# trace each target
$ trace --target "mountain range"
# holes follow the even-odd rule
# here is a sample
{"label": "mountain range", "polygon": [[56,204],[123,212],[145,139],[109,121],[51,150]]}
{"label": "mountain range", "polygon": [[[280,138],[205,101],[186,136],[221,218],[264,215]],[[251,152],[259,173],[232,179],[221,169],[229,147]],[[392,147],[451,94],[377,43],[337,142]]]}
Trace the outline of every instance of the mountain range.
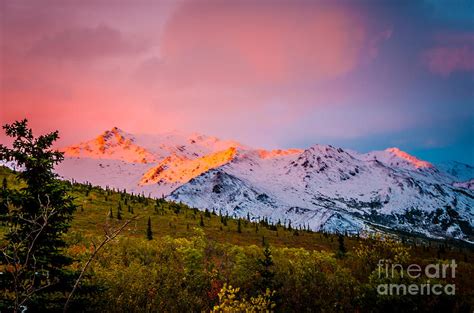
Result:
{"label": "mountain range", "polygon": [[156,197],[164,197],[202,210],[206,209],[224,214],[256,220],[266,219],[270,222],[323,231],[355,233],[377,229],[391,229],[440,238],[449,237],[473,242],[474,168],[470,165],[454,162],[435,165],[417,158],[397,148],[361,153],[328,145],[315,145],[306,149],[266,150],[253,148],[234,141],[228,141],[199,134],[187,134],[175,131],[156,135],[133,135],[115,127],[92,139],[63,149],[66,158],[55,170],[64,178]]}

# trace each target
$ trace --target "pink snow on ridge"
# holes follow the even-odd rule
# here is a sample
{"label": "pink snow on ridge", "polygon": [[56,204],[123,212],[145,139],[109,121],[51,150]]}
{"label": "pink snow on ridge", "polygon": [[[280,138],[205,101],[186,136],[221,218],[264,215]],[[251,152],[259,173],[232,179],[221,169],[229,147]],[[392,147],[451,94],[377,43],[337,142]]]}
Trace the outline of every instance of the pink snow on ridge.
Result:
{"label": "pink snow on ridge", "polygon": [[386,151],[391,153],[404,160],[408,162],[417,168],[430,168],[434,166],[430,163],[425,161],[420,160],[417,158],[395,147],[390,148],[386,149]]}
{"label": "pink snow on ridge", "polygon": [[263,149],[258,151],[259,155],[260,158],[264,159],[277,157],[290,155],[303,153],[302,152],[305,150],[299,149],[284,149],[286,150],[281,149],[269,150],[263,150]]}

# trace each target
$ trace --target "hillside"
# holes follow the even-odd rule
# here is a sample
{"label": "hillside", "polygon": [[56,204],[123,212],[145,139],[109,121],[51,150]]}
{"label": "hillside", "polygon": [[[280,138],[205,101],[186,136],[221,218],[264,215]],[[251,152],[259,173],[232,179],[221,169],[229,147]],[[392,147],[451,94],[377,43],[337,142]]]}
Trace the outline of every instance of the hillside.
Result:
{"label": "hillside", "polygon": [[[146,227],[147,217],[151,217],[153,233],[159,238],[163,236],[182,237],[193,236],[195,227],[202,228],[207,238],[212,241],[242,245],[261,245],[263,241],[274,246],[287,247],[300,247],[311,250],[320,250],[333,251],[337,249],[336,234],[309,231],[298,227],[286,227],[282,225],[271,225],[264,220],[258,222],[241,219],[241,233],[238,232],[238,219],[227,215],[221,211],[210,210],[200,211],[186,205],[165,200],[149,198],[141,195],[131,194],[116,190],[106,189],[96,186],[75,183],[71,185],[71,193],[78,207],[72,222],[71,233],[85,238],[103,235],[103,225],[107,223],[120,224],[121,220],[117,220],[117,210],[120,208],[123,221],[134,216],[140,217],[123,234],[130,237],[144,237]],[[454,245],[469,246],[460,241],[442,241],[430,238],[395,232],[391,234],[403,238],[407,242],[433,245],[433,249],[428,250],[421,250],[423,255],[435,255],[437,250],[434,248],[449,242]],[[17,181],[14,174],[10,169],[0,166],[0,180],[6,179],[9,187],[19,188],[23,185]],[[345,241],[350,251],[367,234],[360,232],[359,236],[348,236]],[[203,216],[204,228],[200,224],[200,216]],[[108,217],[111,209],[114,218]],[[0,227],[3,234],[5,227]],[[446,257],[453,256],[447,253]]]}
{"label": "hillside", "polygon": [[[460,312],[473,305],[471,296],[474,253],[473,247],[461,242],[436,241],[429,238],[417,238],[405,233],[391,233],[390,237],[372,239],[361,236],[348,236],[309,231],[269,224],[265,221],[255,222],[223,216],[210,211],[201,212],[185,205],[83,184],[63,182],[68,185],[78,207],[66,238],[68,243],[66,254],[74,259],[71,270],[78,270],[87,260],[94,246],[104,235],[104,226],[117,227],[132,216],[139,216],[116,240],[108,245],[92,264],[70,308],[70,312],[87,312],[208,311],[220,301],[218,295],[228,284],[239,288],[238,301],[265,294],[265,287],[274,290],[273,296],[266,298],[274,303],[276,312],[297,312],[317,308],[324,312],[352,312],[372,310],[395,312],[390,307],[404,308],[408,312],[416,305],[419,312],[438,312],[438,307]],[[456,295],[447,302],[438,296],[408,297],[384,297],[376,293],[377,280],[372,280],[378,260],[395,256],[406,264],[413,262],[422,265],[454,259],[458,265],[456,276]],[[0,166],[0,179],[6,178],[8,188],[20,188],[22,184],[11,170]],[[150,216],[153,240],[146,240],[147,220]],[[402,239],[403,243],[391,240],[391,236]],[[48,311],[59,311],[59,308],[50,307]],[[4,223],[0,229],[3,233],[7,229]],[[413,282],[423,283],[422,279]]]}

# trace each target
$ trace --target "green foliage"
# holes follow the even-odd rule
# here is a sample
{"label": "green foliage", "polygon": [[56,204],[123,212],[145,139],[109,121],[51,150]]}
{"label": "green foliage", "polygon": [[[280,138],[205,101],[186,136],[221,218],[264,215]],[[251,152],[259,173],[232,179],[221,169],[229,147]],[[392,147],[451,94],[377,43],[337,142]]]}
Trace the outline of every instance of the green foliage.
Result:
{"label": "green foliage", "polygon": [[278,287],[276,290],[280,300],[277,307],[283,312],[299,312],[306,311],[311,307],[311,311],[320,312],[349,312],[356,311],[352,299],[355,293],[356,282],[349,270],[341,266],[331,253],[325,252],[308,251],[303,249],[292,249],[285,248],[273,250],[273,256],[275,267],[275,275],[274,279],[275,283]]}
{"label": "green foliage", "polygon": [[393,239],[387,236],[375,235],[368,240],[361,243],[355,252],[368,272],[374,271],[380,259],[386,260],[387,262],[401,264],[406,264],[410,258],[410,249],[399,241]]}
{"label": "green foliage", "polygon": [[[0,304],[5,308],[11,305],[18,306],[18,301],[25,299],[25,303],[32,304],[39,308],[44,307],[41,298],[46,293],[52,293],[56,290],[64,290],[69,288],[69,274],[64,268],[71,260],[63,255],[62,250],[66,246],[63,235],[68,231],[72,215],[76,208],[65,184],[57,179],[57,175],[53,171],[54,166],[63,160],[63,154],[50,148],[58,138],[58,131],[37,137],[33,136],[32,130],[28,128],[27,119],[3,127],[7,136],[13,138],[13,149],[0,144],[0,159],[14,162],[23,170],[17,174],[17,179],[23,183],[20,189],[9,188],[5,179],[2,188],[2,209],[8,221],[8,229],[5,235],[4,252],[5,257],[2,261],[2,265],[7,264],[7,270],[1,281],[2,290],[10,290],[14,289],[6,301]],[[8,212],[4,211],[6,204]]]}

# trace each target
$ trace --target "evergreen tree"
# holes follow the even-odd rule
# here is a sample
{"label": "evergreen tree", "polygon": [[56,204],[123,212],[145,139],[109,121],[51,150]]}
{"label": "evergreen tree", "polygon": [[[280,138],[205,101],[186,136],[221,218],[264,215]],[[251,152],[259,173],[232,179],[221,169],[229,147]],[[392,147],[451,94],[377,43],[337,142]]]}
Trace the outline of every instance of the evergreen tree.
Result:
{"label": "evergreen tree", "polygon": [[0,221],[2,221],[3,222],[6,218],[8,211],[8,184],[6,179],[4,176],[2,184],[2,189],[0,192]]}
{"label": "evergreen tree", "polygon": [[345,237],[341,234],[339,234],[338,237],[338,247],[337,256],[340,257],[344,257],[347,251],[345,247],[344,238]]}
{"label": "evergreen tree", "polygon": [[238,225],[237,229],[238,233],[242,233],[241,226],[241,220],[239,217],[238,221]]}
{"label": "evergreen tree", "polygon": [[200,218],[200,226],[203,227],[204,227],[204,223],[203,216],[201,213]]}
{"label": "evergreen tree", "polygon": [[152,240],[153,238],[153,234],[151,224],[151,218],[149,217],[147,225],[147,229],[146,236],[148,240]]}
{"label": "evergreen tree", "polygon": [[[54,166],[63,161],[63,154],[51,148],[53,144],[59,137],[57,131],[36,137],[28,126],[26,119],[3,127],[7,136],[13,138],[12,149],[0,144],[0,159],[15,162],[23,170],[16,175],[26,185],[19,190],[9,189],[4,180],[2,197],[6,197],[15,209],[8,212],[8,219],[12,221],[11,227],[4,236],[4,254],[10,258],[14,255],[15,266],[21,266],[21,274],[4,275],[0,283],[0,289],[9,290],[19,298],[26,298],[37,311],[44,310],[45,302],[43,296],[53,292],[68,290],[72,284],[72,279],[65,267],[71,263],[70,259],[63,254],[63,249],[66,245],[63,234],[68,231],[73,213],[76,209],[72,197],[67,194],[69,184],[59,181],[53,170]],[[27,296],[28,292],[36,292],[34,299]],[[46,274],[51,285],[44,288],[46,281]],[[27,291],[21,291],[25,286],[32,286]],[[54,306],[53,301],[48,301],[50,306]],[[15,289],[19,284],[23,288]]]}
{"label": "evergreen tree", "polygon": [[122,220],[121,210],[120,205],[117,210],[117,218],[118,220]]}
{"label": "evergreen tree", "polygon": [[112,219],[114,217],[113,214],[112,208],[110,208],[109,211],[108,217]]}
{"label": "evergreen tree", "polygon": [[263,259],[258,260],[259,265],[259,269],[258,271],[260,275],[261,279],[259,284],[262,291],[267,289],[274,290],[274,285],[273,281],[275,273],[274,274],[273,267],[274,263],[271,251],[268,245],[265,244],[263,251]]}

